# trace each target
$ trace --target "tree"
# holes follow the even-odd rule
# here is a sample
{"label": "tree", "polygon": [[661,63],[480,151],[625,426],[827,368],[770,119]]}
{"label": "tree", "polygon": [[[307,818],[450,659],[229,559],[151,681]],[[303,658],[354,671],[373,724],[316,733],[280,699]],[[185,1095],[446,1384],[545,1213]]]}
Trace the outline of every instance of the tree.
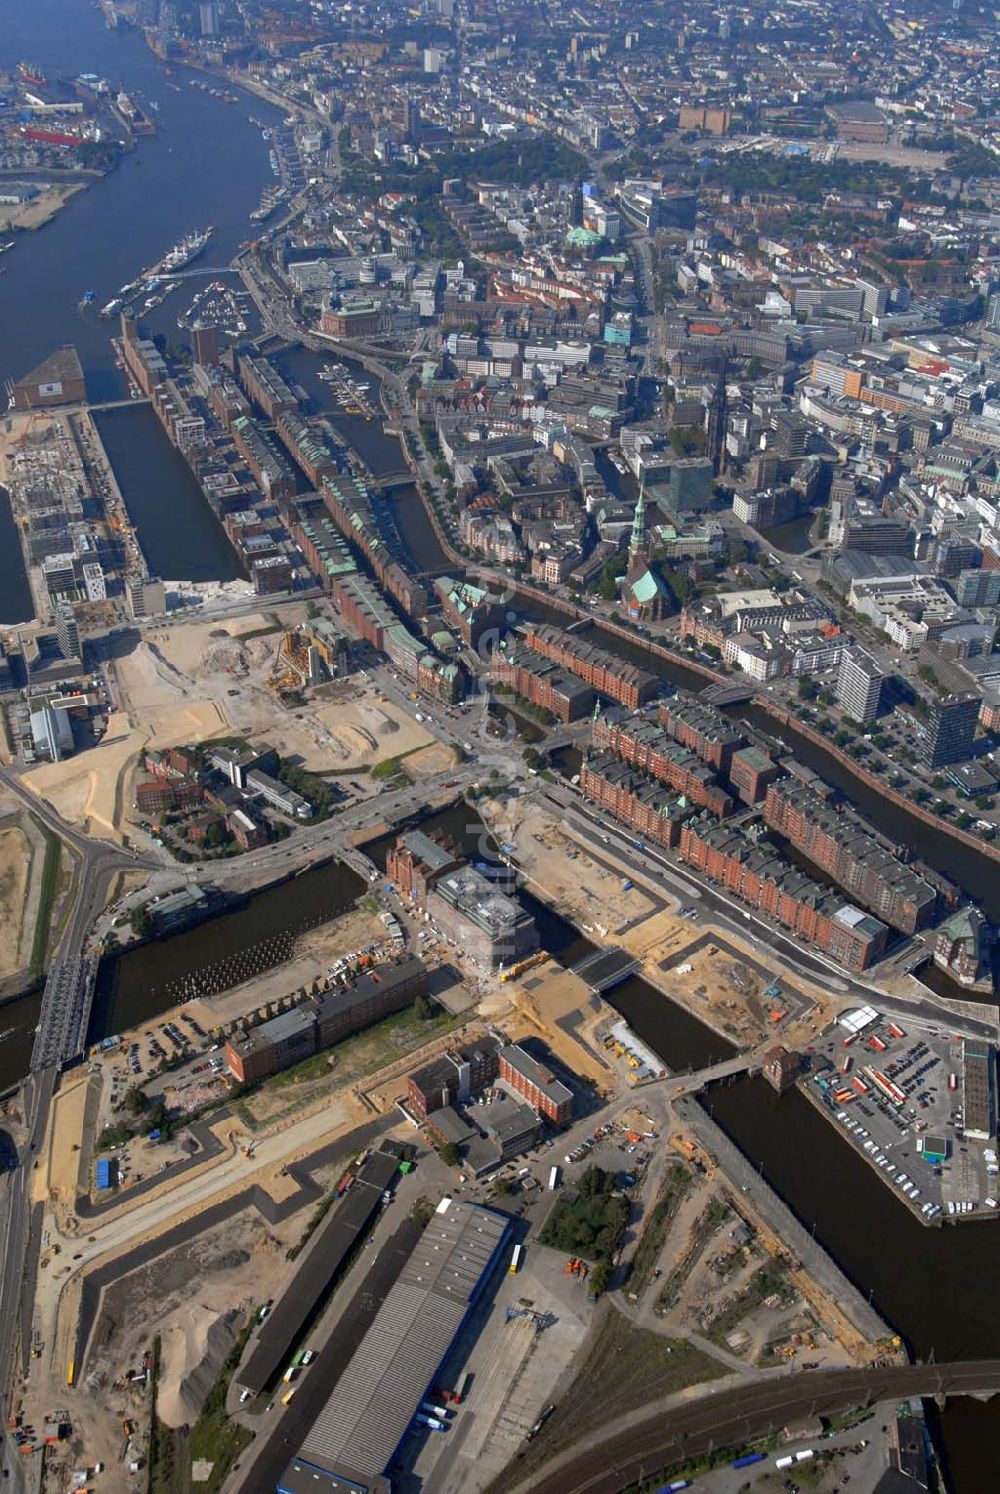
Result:
{"label": "tree", "polygon": [[129,917],[130,928],[141,939],[149,936],[153,927],[151,915],[147,907],[143,905],[132,910]]}
{"label": "tree", "polygon": [[601,1257],[591,1271],[588,1280],[588,1291],[595,1296],[600,1296],[607,1290],[610,1284],[614,1268],[610,1260],[606,1257]]}
{"label": "tree", "polygon": [[458,1146],[452,1142],[447,1142],[442,1145],[439,1150],[439,1155],[442,1161],[446,1166],[454,1168],[458,1166],[461,1160]]}
{"label": "tree", "polygon": [[504,1177],[500,1177],[496,1179],[494,1186],[494,1193],[498,1196],[506,1196],[510,1194],[512,1190],[512,1186],[510,1180]]}
{"label": "tree", "polygon": [[130,1115],[137,1118],[145,1113],[147,1103],[144,1091],[136,1086],[131,1086],[126,1092],[124,1098],[124,1107]]}
{"label": "tree", "polygon": [[431,1019],[433,1012],[432,1005],[424,994],[418,994],[414,1001],[413,1009],[414,1015],[418,1021],[425,1022]]}
{"label": "tree", "polygon": [[413,1205],[411,1211],[411,1216],[421,1228],[425,1228],[435,1214],[435,1206],[424,1196],[420,1196]]}

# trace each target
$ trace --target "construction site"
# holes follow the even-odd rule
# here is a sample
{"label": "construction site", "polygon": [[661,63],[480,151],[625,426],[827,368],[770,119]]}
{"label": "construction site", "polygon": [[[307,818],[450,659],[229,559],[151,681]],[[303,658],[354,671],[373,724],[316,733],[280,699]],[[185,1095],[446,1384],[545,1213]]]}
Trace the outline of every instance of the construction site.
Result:
{"label": "construction site", "polygon": [[[364,677],[328,678],[344,655],[340,634],[307,622],[302,604],[288,604],[271,613],[252,613],[217,624],[199,621],[148,630],[132,651],[116,662],[116,671],[133,725],[154,734],[161,743],[172,733],[176,743],[186,739],[183,714],[194,703],[210,705],[215,715],[213,735],[267,738],[282,756],[298,759],[307,770],[320,773],[371,767],[389,757],[405,755],[430,744],[432,737]],[[312,685],[308,702],[297,693]]]}

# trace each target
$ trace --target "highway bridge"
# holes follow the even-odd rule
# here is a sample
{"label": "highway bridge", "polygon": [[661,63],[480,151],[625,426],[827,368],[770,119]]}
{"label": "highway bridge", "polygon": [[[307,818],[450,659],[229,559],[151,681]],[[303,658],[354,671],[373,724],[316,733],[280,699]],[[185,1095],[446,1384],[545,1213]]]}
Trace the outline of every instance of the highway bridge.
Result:
{"label": "highway bridge", "polygon": [[[514,1494],[618,1494],[628,1486],[727,1447],[741,1449],[772,1434],[791,1421],[843,1411],[858,1406],[913,1397],[975,1396],[986,1399],[1000,1392],[1000,1360],[791,1372],[786,1376],[743,1382],[677,1405],[672,1398],[652,1404],[580,1438],[574,1438],[572,1450],[553,1459],[521,1483],[508,1485]],[[559,1437],[558,1408],[546,1427],[546,1436]],[[508,1466],[509,1477],[516,1477],[517,1461]]]}

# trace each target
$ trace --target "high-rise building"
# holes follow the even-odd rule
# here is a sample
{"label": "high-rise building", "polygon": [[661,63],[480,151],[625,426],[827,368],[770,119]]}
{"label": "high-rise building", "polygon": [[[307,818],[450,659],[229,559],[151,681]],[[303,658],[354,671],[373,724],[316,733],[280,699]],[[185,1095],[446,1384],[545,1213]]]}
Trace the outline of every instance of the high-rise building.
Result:
{"label": "high-rise building", "polygon": [[196,322],[192,330],[193,358],[195,363],[204,366],[217,364],[219,360],[219,330],[215,324]]}
{"label": "high-rise building", "polygon": [[920,759],[925,766],[933,770],[946,765],[967,760],[971,756],[981,702],[979,695],[971,693],[937,698],[931,705],[928,718],[918,750]]}
{"label": "high-rise building", "polygon": [[1000,603],[1000,571],[983,569],[970,569],[961,571],[954,579],[951,588],[958,604],[964,607],[992,607]]}
{"label": "high-rise building", "polygon": [[216,37],[219,33],[220,8],[216,0],[203,0],[199,6],[200,28],[202,37]]}
{"label": "high-rise building", "polygon": [[55,610],[55,626],[60,651],[64,659],[75,659],[81,657],[79,626],[72,605],[67,602],[59,602]]}
{"label": "high-rise building", "polygon": [[862,648],[856,647],[844,651],[835,691],[838,700],[850,717],[861,725],[867,725],[876,719],[878,714],[885,675],[876,660]]}
{"label": "high-rise building", "polygon": [[132,575],[126,579],[126,592],[132,616],[137,619],[160,614],[166,612],[166,596],[164,584],[161,580],[141,575]]}

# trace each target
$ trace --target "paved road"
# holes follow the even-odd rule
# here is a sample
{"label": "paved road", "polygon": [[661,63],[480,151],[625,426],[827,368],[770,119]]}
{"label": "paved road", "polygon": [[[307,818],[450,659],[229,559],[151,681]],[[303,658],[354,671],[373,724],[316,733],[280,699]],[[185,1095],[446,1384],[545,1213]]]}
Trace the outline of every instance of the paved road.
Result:
{"label": "paved road", "polygon": [[[687,865],[676,865],[667,856],[647,847],[642,853],[635,849],[631,833],[603,816],[600,810],[582,800],[569,785],[547,784],[540,790],[570,821],[579,837],[590,843],[597,857],[609,854],[634,874],[653,879],[662,893],[665,884],[679,900],[695,903],[699,911],[697,925],[707,922],[771,951],[786,966],[842,996],[854,998],[860,1005],[874,1001],[888,1012],[935,1028],[959,1024],[964,1032],[997,1044],[999,1023],[954,1013],[929,997],[897,998],[880,990],[874,981],[853,980],[845,971],[811,952],[793,938],[726,896]],[[594,827],[598,817],[604,821],[600,830]]]}
{"label": "paved road", "polygon": [[[85,1039],[85,1011],[71,1007],[82,998],[81,976],[85,946],[90,928],[106,900],[112,878],[121,870],[160,865],[151,858],[135,857],[107,841],[90,839],[67,823],[7,769],[0,769],[0,781],[78,856],[78,868],[73,909],[53,958],[43,1000],[30,1074],[22,1087],[21,1104],[27,1138],[16,1169],[8,1178],[6,1216],[3,1226],[0,1262],[0,1395],[7,1400],[15,1368],[14,1358],[21,1323],[30,1323],[37,1272],[38,1247],[31,1234],[31,1185],[34,1161],[43,1144],[60,1065],[74,1058]],[[8,1442],[3,1447],[3,1466],[16,1486],[20,1471]]]}
{"label": "paved road", "polygon": [[[554,1460],[515,1490],[513,1494],[613,1494],[664,1469],[726,1446],[742,1447],[793,1420],[880,1401],[922,1396],[1000,1394],[1000,1361],[979,1361],[939,1365],[902,1366],[884,1369],[849,1369],[795,1373],[785,1377],[734,1386],[673,1409],[648,1407],[576,1442],[572,1452]],[[558,1429],[558,1412],[550,1424],[554,1433]]]}

